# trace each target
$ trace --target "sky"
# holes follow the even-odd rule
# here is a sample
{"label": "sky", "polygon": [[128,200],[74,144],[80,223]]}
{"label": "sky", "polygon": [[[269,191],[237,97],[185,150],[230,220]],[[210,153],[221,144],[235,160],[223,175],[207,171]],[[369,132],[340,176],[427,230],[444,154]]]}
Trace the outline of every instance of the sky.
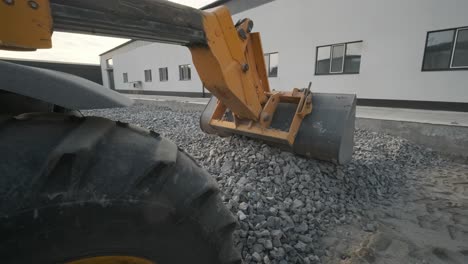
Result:
{"label": "sky", "polygon": [[[31,52],[17,52],[0,50],[0,58],[11,58],[35,60],[57,61],[75,63],[99,64],[99,54],[100,54],[129,40],[128,39],[114,38],[89,35],[60,32],[54,32],[52,38],[52,43],[53,47],[50,49],[43,49]],[[174,0],[170,1],[197,8],[204,6],[215,1],[213,0]]]}

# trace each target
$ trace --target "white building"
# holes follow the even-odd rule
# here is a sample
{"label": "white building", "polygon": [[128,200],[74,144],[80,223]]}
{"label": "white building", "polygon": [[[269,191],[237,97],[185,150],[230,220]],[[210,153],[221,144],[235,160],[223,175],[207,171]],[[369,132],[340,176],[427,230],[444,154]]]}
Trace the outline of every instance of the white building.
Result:
{"label": "white building", "polygon": [[[244,0],[225,0],[209,5],[226,4],[232,12],[234,21],[246,17],[254,21],[254,31],[261,32],[264,52],[268,54],[271,87],[276,90],[290,90],[295,87],[306,87],[309,81],[313,82],[312,90],[316,92],[343,93],[356,93],[361,104],[401,106],[468,111],[468,0],[429,1],[425,0],[326,0],[262,0],[258,1]],[[185,47],[138,41],[133,41],[100,55],[104,84],[110,88],[108,65],[112,60],[115,89],[125,92],[156,94],[182,94],[199,97],[203,91],[201,82],[193,66],[189,50]]]}

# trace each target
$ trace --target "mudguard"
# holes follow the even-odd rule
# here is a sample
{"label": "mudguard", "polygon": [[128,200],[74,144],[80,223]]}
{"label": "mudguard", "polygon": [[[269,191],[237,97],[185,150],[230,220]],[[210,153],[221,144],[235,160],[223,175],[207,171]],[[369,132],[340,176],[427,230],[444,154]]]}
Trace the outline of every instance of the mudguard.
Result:
{"label": "mudguard", "polygon": [[40,100],[45,102],[54,104],[69,109],[76,110],[122,107],[131,105],[133,101],[127,97],[86,79],[73,75],[61,72],[45,69],[21,65],[0,60],[0,90],[3,90]]}

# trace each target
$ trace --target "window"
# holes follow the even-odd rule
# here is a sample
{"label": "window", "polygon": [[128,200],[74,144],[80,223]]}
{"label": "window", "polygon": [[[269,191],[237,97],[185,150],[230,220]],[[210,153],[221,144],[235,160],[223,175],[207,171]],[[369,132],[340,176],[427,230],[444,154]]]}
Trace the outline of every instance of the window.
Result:
{"label": "window", "polygon": [[124,83],[128,83],[128,73],[123,73],[123,81]]}
{"label": "window", "polygon": [[144,70],[145,82],[152,82],[152,71],[150,70]]}
{"label": "window", "polygon": [[345,44],[340,44],[340,45],[336,45],[332,46],[331,51],[331,62],[330,73],[343,73],[344,61]]}
{"label": "window", "polygon": [[106,64],[107,68],[112,68],[113,66],[113,60],[114,59],[110,58],[106,60]]}
{"label": "window", "polygon": [[463,28],[458,28],[445,30],[433,31],[427,33],[426,43],[422,70],[425,71],[448,70],[468,69],[468,27]]}
{"label": "window", "polygon": [[315,75],[341,74],[355,74],[359,73],[360,69],[361,57],[363,42],[361,40],[356,42],[352,42],[337,44],[322,46],[317,47],[316,56],[316,64]]}
{"label": "window", "polygon": [[274,52],[276,53],[269,53],[265,54],[265,64],[267,68],[267,71],[268,77],[276,77],[278,76],[278,72],[279,56],[278,52]]}
{"label": "window", "polygon": [[179,68],[179,77],[181,81],[191,80],[191,66],[189,65],[180,65]]}
{"label": "window", "polygon": [[159,68],[159,72],[160,82],[168,81],[168,68],[166,67],[162,68]]}

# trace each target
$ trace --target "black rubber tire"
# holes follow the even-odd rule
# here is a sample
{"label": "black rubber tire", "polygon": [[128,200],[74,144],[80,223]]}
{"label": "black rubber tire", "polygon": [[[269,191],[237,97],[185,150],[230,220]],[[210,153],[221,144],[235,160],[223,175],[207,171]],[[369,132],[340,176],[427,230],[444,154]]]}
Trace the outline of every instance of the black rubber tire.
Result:
{"label": "black rubber tire", "polygon": [[221,201],[216,184],[205,171],[198,166],[191,157],[178,149],[175,144],[152,132],[122,123],[96,117],[80,117],[50,113],[46,114],[25,114],[15,117],[0,115],[0,258],[2,263],[60,263],[92,256],[121,255],[140,257],[162,264],[197,263],[241,263],[240,256],[233,246],[232,234],[237,222]]}

